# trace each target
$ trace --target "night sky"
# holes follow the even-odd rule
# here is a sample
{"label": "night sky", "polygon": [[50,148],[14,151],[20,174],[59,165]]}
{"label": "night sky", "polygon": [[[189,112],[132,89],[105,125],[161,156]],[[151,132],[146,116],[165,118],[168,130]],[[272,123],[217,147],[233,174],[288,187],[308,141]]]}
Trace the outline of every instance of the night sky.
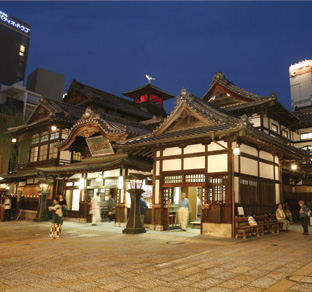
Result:
{"label": "night sky", "polygon": [[[146,73],[157,79],[152,84],[172,94],[178,95],[183,87],[200,98],[207,91],[215,73],[219,70],[231,81],[240,87],[266,97],[274,91],[283,105],[290,109],[290,90],[288,69],[290,65],[306,59],[312,59],[312,27],[311,20],[312,2],[29,2],[0,2],[0,10],[32,25],[31,36],[26,76],[39,67],[66,75],[65,90],[69,87],[73,79],[99,89],[121,96],[122,92],[131,90],[147,83]],[[173,110],[173,102],[165,102],[167,111]]]}

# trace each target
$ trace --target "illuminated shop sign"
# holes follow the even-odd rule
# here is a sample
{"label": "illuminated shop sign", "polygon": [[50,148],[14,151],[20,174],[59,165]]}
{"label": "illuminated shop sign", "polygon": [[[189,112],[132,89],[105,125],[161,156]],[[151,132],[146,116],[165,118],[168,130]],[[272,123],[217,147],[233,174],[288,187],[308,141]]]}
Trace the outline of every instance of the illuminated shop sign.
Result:
{"label": "illuminated shop sign", "polygon": [[23,33],[27,35],[30,35],[30,26],[7,14],[1,11],[0,12],[0,21],[10,26]]}

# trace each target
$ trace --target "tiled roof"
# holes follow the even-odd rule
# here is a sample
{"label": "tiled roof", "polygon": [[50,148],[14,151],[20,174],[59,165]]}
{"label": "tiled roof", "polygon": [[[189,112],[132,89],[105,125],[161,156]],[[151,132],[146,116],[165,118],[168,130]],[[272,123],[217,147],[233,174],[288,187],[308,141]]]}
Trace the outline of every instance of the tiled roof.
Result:
{"label": "tiled roof", "polygon": [[138,117],[142,119],[151,119],[153,115],[147,112],[140,109],[137,104],[133,102],[109,93],[105,92],[75,81],[73,81],[69,90],[70,91],[76,90],[80,92],[89,99],[88,100],[85,105],[89,105],[95,103],[103,107],[105,107],[125,113],[127,115],[132,115]]}
{"label": "tiled roof", "polygon": [[258,100],[264,98],[264,97],[251,92],[243,89],[237,86],[225,78],[225,76],[219,71],[218,71],[213,78],[213,80],[209,87],[209,88],[202,98],[205,99],[205,97],[209,95],[214,87],[218,84],[224,87],[230,91],[237,94],[253,100]]}
{"label": "tiled roof", "polygon": [[299,109],[294,111],[293,113],[298,117],[303,120],[303,122],[309,125],[312,124],[312,107],[310,106],[308,107]]}
{"label": "tiled roof", "polygon": [[[161,142],[173,140],[183,140],[187,138],[191,138],[206,137],[210,135],[215,135],[220,131],[225,131],[231,129],[239,129],[245,121],[244,120],[233,115],[200,99],[183,89],[180,96],[178,98],[177,104],[173,112],[164,120],[162,124],[151,133],[146,135],[134,138],[120,143],[126,145],[145,145],[152,144],[156,142]],[[183,105],[187,105],[192,110],[202,117],[207,120],[207,125],[203,125],[180,130],[170,131],[158,134],[164,126],[172,120]]]}
{"label": "tiled roof", "polygon": [[173,95],[157,87],[150,83],[147,83],[147,84],[127,92],[121,93],[125,96],[132,98],[136,97],[139,94],[143,94],[146,92],[157,93],[155,94],[159,93],[163,99],[164,100],[166,100],[175,97],[175,95]]}

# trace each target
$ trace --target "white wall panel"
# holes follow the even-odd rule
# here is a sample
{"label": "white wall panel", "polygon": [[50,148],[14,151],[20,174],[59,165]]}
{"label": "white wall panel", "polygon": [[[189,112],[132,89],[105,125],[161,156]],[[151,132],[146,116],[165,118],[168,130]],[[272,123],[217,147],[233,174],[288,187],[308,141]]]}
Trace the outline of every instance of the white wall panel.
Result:
{"label": "white wall panel", "polygon": [[156,151],[156,157],[160,157],[160,151]]}
{"label": "white wall panel", "polygon": [[204,152],[205,150],[205,145],[200,144],[196,144],[194,145],[190,145],[185,147],[184,150],[184,154],[196,153],[200,152]]}
{"label": "white wall panel", "polygon": [[117,169],[106,171],[104,173],[104,177],[119,177],[120,173],[120,169],[119,168]]}
{"label": "white wall panel", "polygon": [[275,166],[275,180],[279,180],[280,179],[280,175],[279,168],[278,166]]}
{"label": "white wall panel", "polygon": [[[213,142],[212,143],[208,145],[208,151],[212,151],[223,150],[225,149],[217,144],[218,143]],[[227,142],[221,141],[219,142],[217,142],[225,147],[227,147]]]}
{"label": "white wall panel", "polygon": [[178,147],[174,147],[170,148],[166,148],[164,151],[163,149],[163,156],[177,155],[181,155],[182,153],[182,149]]}
{"label": "white wall panel", "polygon": [[205,168],[205,156],[201,156],[199,157],[185,158],[184,161],[184,169],[187,170],[192,169],[196,169]]}
{"label": "white wall panel", "polygon": [[241,173],[246,174],[257,176],[258,176],[258,162],[255,160],[243,157],[241,157]]}
{"label": "white wall panel", "polygon": [[239,177],[234,177],[234,185],[235,199],[235,203],[239,203]]}
{"label": "white wall panel", "polygon": [[181,164],[182,160],[180,159],[171,159],[167,160],[163,160],[163,164],[162,171],[167,171],[182,170],[182,162]]}
{"label": "white wall panel", "polygon": [[160,174],[160,161],[156,161],[156,176],[159,176]]}
{"label": "white wall panel", "polygon": [[280,184],[275,184],[275,188],[276,198],[276,204],[279,204],[280,202]]}
{"label": "white wall panel", "polygon": [[239,172],[239,162],[240,156],[238,155],[234,155],[234,172]]}
{"label": "white wall panel", "polygon": [[271,165],[264,163],[260,163],[260,177],[271,179],[274,179],[273,174],[274,168],[273,170],[273,165]]}
{"label": "white wall panel", "polygon": [[159,181],[157,178],[155,181],[155,204],[159,204]]}
{"label": "white wall panel", "polygon": [[226,172],[228,171],[228,167],[227,154],[222,154],[218,155],[214,155],[208,156],[208,171],[209,173],[216,172]]}
{"label": "white wall panel", "polygon": [[258,156],[262,159],[266,159],[264,160],[272,161],[273,163],[274,159],[274,156],[270,153],[262,151],[260,151],[260,155]]}
{"label": "white wall panel", "polygon": [[[257,157],[258,156],[258,152],[257,149],[244,144],[241,144],[240,147],[241,152],[249,154]],[[233,143],[233,147],[235,147],[235,145],[237,144]]]}

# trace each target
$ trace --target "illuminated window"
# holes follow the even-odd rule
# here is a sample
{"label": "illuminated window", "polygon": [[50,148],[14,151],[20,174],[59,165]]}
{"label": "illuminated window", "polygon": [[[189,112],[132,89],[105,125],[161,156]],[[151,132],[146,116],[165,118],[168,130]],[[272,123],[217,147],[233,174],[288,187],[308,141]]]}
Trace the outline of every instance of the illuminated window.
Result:
{"label": "illuminated window", "polygon": [[51,143],[49,146],[49,159],[56,159],[57,157],[58,150],[55,146],[56,143]]}
{"label": "illuminated window", "polygon": [[36,144],[39,143],[39,134],[36,134],[32,136],[32,144]]}
{"label": "illuminated window", "polygon": [[46,144],[41,146],[40,146],[39,161],[47,160],[48,146],[50,145]]}
{"label": "illuminated window", "polygon": [[165,176],[164,178],[164,182],[165,184],[172,183],[182,183],[182,175],[179,175],[175,176]]}
{"label": "illuminated window", "polygon": [[82,159],[81,153],[79,152],[77,152],[73,151],[73,156],[72,160],[75,161],[81,161]]}
{"label": "illuminated window", "polygon": [[186,183],[199,182],[205,182],[205,175],[203,174],[190,174],[185,176],[185,181]]}
{"label": "illuminated window", "polygon": [[278,132],[278,126],[276,124],[272,123],[271,126],[272,131],[277,132]]}
{"label": "illuminated window", "polygon": [[32,147],[31,149],[30,162],[36,162],[38,159],[38,152],[39,148],[38,146],[36,147]]}
{"label": "illuminated window", "polygon": [[300,134],[300,138],[301,140],[312,139],[312,133],[303,133],[305,134]]}
{"label": "illuminated window", "polygon": [[43,132],[45,133],[42,133],[40,140],[40,142],[45,142],[49,140],[49,133],[47,132]]}
{"label": "illuminated window", "polygon": [[50,140],[53,140],[59,138],[59,132],[54,132],[56,133],[51,133],[50,136]]}
{"label": "illuminated window", "polygon": [[288,131],[284,130],[282,130],[282,135],[283,137],[288,139]]}
{"label": "illuminated window", "polygon": [[22,45],[21,44],[19,54],[20,56],[24,56],[25,52],[25,47],[26,46]]}

